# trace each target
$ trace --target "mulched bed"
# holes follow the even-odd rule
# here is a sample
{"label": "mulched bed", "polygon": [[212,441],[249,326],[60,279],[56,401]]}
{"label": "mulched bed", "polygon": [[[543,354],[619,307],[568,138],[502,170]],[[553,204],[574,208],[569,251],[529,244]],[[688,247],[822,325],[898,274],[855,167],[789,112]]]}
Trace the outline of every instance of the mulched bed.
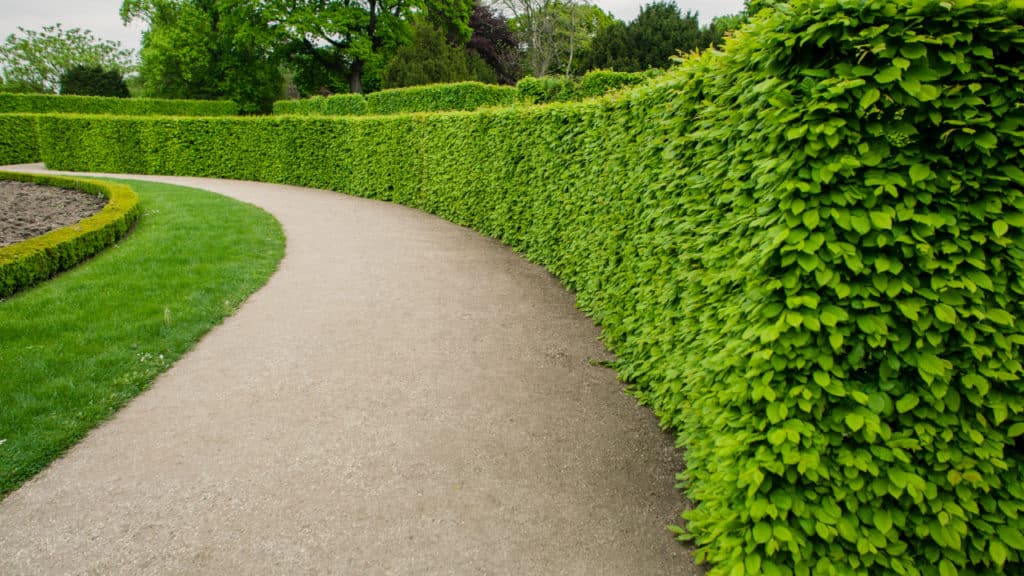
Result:
{"label": "mulched bed", "polygon": [[10,245],[75,223],[100,211],[108,201],[105,197],[92,195],[72,190],[23,182],[0,180],[0,246]]}

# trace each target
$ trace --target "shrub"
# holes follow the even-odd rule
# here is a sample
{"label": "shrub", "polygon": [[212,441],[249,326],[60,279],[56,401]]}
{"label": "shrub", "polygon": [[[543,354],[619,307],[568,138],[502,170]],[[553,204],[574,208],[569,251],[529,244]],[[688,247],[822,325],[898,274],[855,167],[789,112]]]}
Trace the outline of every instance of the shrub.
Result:
{"label": "shrub", "polygon": [[279,115],[288,114],[311,115],[363,115],[367,113],[367,106],[365,98],[360,94],[337,94],[326,97],[318,96],[300,100],[284,100],[275,102],[273,106],[273,113]]}
{"label": "shrub", "polygon": [[520,80],[516,87],[518,101],[526,103],[541,104],[555,102],[578,101],[588,98],[599,97],[626,87],[638,85],[661,74],[661,70],[645,72],[618,72],[607,70],[591,70],[579,79],[568,79],[560,77],[526,77]]}
{"label": "shrub", "polygon": [[37,113],[70,113],[93,114],[142,115],[211,116],[232,115],[238,114],[238,108],[235,103],[228,101],[196,100],[170,100],[137,98],[114,98],[108,97],[41,94],[16,94],[0,93],[0,113],[28,112]]}
{"label": "shrub", "polygon": [[110,200],[100,212],[77,223],[34,238],[0,248],[0,298],[8,296],[20,290],[47,279],[61,271],[69,269],[114,243],[125,235],[140,213],[137,195],[126,185],[75,178],[35,175],[0,172],[0,179],[23,181],[72,189],[105,196]]}
{"label": "shrub", "polygon": [[458,110],[475,110],[482,107],[511,105],[515,97],[515,89],[510,87],[491,85],[475,82],[462,82],[449,84],[438,84],[380,91],[367,95],[366,100],[371,114],[391,114],[409,112],[453,111]]}
{"label": "shrub", "polygon": [[[618,373],[678,436],[687,453],[686,489],[696,504],[687,526],[712,574],[1015,574],[1024,572],[1024,366],[1024,249],[1024,176],[1023,163],[1024,11],[1006,2],[796,0],[760,14],[719,51],[690,58],[658,80],[604,100],[461,113],[345,118],[203,119],[43,117],[43,152],[54,168],[82,169],[115,164],[142,143],[142,163],[154,172],[245,178],[329,188],[415,206],[498,238],[558,275],[604,330],[604,339],[618,355]],[[102,134],[121,136],[102,145],[84,145]]]}
{"label": "shrub", "polygon": [[129,91],[121,74],[116,70],[105,70],[99,66],[88,66],[81,65],[70,68],[60,76],[60,91],[62,95],[104,96],[109,97],[125,98],[129,97]]}
{"label": "shrub", "polygon": [[0,114],[0,165],[15,164],[37,162],[41,160],[38,138],[38,116],[31,114]]}

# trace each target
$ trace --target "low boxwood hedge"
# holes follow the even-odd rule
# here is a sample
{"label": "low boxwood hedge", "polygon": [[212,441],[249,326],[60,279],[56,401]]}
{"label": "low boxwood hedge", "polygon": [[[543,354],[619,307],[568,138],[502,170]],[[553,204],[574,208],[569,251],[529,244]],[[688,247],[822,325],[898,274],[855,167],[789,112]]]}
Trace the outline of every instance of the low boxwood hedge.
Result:
{"label": "low boxwood hedge", "polygon": [[21,181],[72,189],[107,197],[109,201],[100,212],[77,223],[30,239],[0,248],[0,298],[9,296],[20,290],[47,279],[59,272],[69,269],[114,243],[124,236],[140,214],[137,195],[129,186],[93,180],[64,177],[0,172],[0,179]]}
{"label": "low boxwood hedge", "polygon": [[234,102],[222,100],[182,100],[65,95],[0,93],[0,113],[14,113],[19,112],[136,115],[214,116],[238,115],[238,106]]}
{"label": "low boxwood hedge", "polygon": [[1024,279],[1024,129],[1024,11],[1018,1],[796,0],[762,12],[719,51],[688,59],[661,78],[620,96],[577,103],[453,113],[347,118],[197,119],[42,117],[43,155],[54,168],[136,170],[263,180],[329,188],[419,207],[501,239],[559,276],[604,330],[604,339],[618,355],[617,371],[687,449],[686,489],[696,504],[686,529],[714,574],[1016,574],[1024,572]]}

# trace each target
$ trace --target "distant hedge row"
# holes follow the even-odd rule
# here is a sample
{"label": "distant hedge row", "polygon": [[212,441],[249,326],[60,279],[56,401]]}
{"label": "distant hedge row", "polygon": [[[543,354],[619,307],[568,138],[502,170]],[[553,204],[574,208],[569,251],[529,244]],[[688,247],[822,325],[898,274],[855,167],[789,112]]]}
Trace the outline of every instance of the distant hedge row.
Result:
{"label": "distant hedge row", "polygon": [[124,236],[140,214],[137,195],[126,185],[77,178],[0,172],[0,180],[15,180],[60,187],[104,196],[110,199],[100,212],[77,223],[34,238],[0,248],[0,299],[14,293],[51,277],[57,273],[71,268],[109,246]]}
{"label": "distant hedge row", "polygon": [[0,165],[16,164],[37,162],[41,160],[38,137],[38,127],[39,115],[33,114],[0,114]]}
{"label": "distant hedge row", "polygon": [[607,70],[592,70],[580,78],[542,77],[525,77],[516,84],[517,100],[524,103],[539,104],[557,102],[578,101],[589,98],[597,97],[632,86],[638,85],[660,75],[661,70],[645,72],[618,72]]}
{"label": "distant hedge row", "polygon": [[477,82],[448,83],[386,90],[369,94],[364,97],[358,94],[345,94],[296,100],[274,102],[274,114],[335,115],[389,114],[419,112],[474,110],[487,106],[511,105],[515,101],[516,91],[513,87],[491,85]]}
{"label": "distant hedge row", "polygon": [[685,484],[697,507],[687,515],[690,534],[713,575],[1024,574],[1024,155],[1024,11],[1007,1],[796,0],[760,14],[720,52],[689,59],[657,81],[609,100],[445,114],[352,118],[170,119],[47,116],[41,120],[42,154],[52,168],[218,176],[323,187],[415,206],[500,239],[558,275],[598,323],[618,357],[617,370],[686,448]]}
{"label": "distant hedge row", "polygon": [[95,114],[139,115],[202,116],[229,116],[238,114],[238,106],[232,101],[179,100],[63,95],[37,94],[20,94],[0,93],[0,113],[72,113]]}

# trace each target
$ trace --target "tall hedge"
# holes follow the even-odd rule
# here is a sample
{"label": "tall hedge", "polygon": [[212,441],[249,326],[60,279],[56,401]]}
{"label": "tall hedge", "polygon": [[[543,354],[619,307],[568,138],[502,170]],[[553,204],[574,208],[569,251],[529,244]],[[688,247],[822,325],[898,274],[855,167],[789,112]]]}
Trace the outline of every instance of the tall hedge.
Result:
{"label": "tall hedge", "polygon": [[277,115],[289,114],[312,115],[363,115],[367,113],[368,109],[366,101],[362,94],[337,94],[329,96],[316,96],[299,100],[284,100],[273,102],[273,113]]}
{"label": "tall hedge", "polygon": [[495,236],[558,275],[604,330],[604,338],[618,355],[617,370],[686,448],[685,488],[696,504],[686,528],[714,575],[940,574],[1024,574],[1024,305],[1024,243],[1024,106],[1024,12],[1017,1],[797,0],[760,14],[719,51],[688,59],[659,80],[613,99],[466,113],[351,118],[195,119],[48,117],[41,119],[43,155],[54,168],[131,170],[255,179],[323,187],[415,206]]}
{"label": "tall hedge", "polygon": [[30,114],[0,114],[0,165],[28,163],[40,161],[41,157],[38,140],[38,115]]}
{"label": "tall hedge", "polygon": [[234,102],[205,100],[177,100],[66,95],[38,94],[20,94],[0,93],[0,113],[70,113],[93,114],[142,115],[210,116],[238,115],[238,106]]}
{"label": "tall hedge", "polygon": [[390,114],[410,112],[420,112],[474,110],[488,106],[501,106],[510,105],[514,102],[516,91],[513,87],[484,84],[479,82],[461,82],[446,84],[437,84],[385,90],[368,94],[366,99],[370,114]]}

